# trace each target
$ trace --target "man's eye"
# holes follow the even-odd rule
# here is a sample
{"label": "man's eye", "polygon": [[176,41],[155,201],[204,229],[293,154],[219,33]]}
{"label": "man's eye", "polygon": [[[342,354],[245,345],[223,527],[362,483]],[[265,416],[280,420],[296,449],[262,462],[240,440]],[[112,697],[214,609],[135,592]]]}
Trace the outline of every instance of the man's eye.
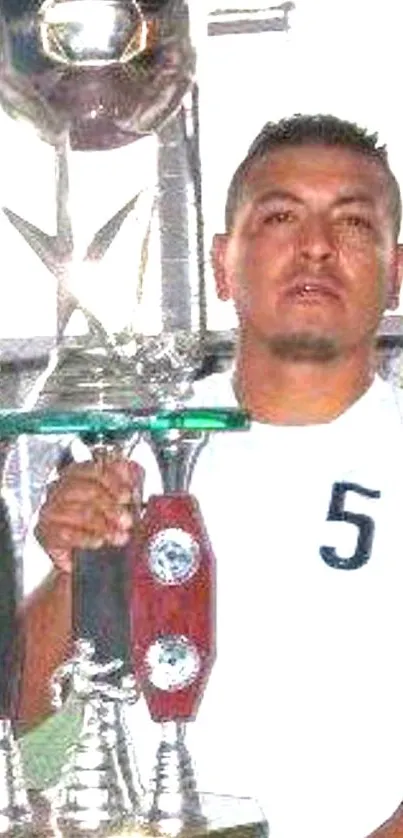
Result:
{"label": "man's eye", "polygon": [[293,214],[289,211],[275,211],[277,212],[272,212],[264,214],[263,220],[265,224],[281,224],[289,222],[293,220]]}
{"label": "man's eye", "polygon": [[341,217],[340,220],[342,223],[351,228],[361,229],[368,230],[372,230],[373,226],[371,220],[363,216],[354,214],[349,214],[349,215]]}

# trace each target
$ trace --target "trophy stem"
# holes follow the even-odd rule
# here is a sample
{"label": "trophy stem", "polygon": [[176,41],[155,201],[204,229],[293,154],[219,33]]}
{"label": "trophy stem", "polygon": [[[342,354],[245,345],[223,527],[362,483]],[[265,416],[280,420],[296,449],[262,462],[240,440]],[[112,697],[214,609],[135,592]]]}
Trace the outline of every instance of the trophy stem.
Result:
{"label": "trophy stem", "polygon": [[117,756],[121,779],[121,785],[124,793],[126,812],[138,814],[145,796],[145,790],[141,778],[135,755],[135,744],[126,717],[127,703],[120,701],[115,701],[116,725],[116,744]]}
{"label": "trophy stem", "polygon": [[191,758],[185,743],[186,723],[174,721],[162,722],[162,738],[157,753],[156,763],[152,785],[151,800],[151,805],[147,815],[147,823],[153,827],[171,834],[177,834],[187,827],[203,826],[205,822],[197,789]]}
{"label": "trophy stem", "polygon": [[113,731],[111,713],[115,708],[107,706],[107,702],[92,698],[85,704],[82,734],[70,762],[66,767],[59,791],[59,799],[56,803],[56,814],[58,827],[64,835],[86,832],[96,832],[104,827],[119,823],[126,808],[119,779],[119,773],[115,750],[111,735]]}
{"label": "trophy stem", "polygon": [[207,442],[209,435],[205,432],[182,432],[175,429],[164,433],[150,434],[149,442],[157,461],[162,481],[164,495],[179,492],[187,492],[189,487],[194,467],[201,450]]}
{"label": "trophy stem", "polygon": [[24,829],[32,823],[32,814],[25,786],[21,758],[17,742],[14,737],[11,723],[9,719],[0,719],[0,834],[17,832]]}
{"label": "trophy stem", "polygon": [[56,705],[62,705],[65,682],[69,684],[73,700],[82,706],[83,722],[78,742],[62,773],[55,801],[55,815],[59,829],[66,835],[104,832],[133,819],[140,808],[143,791],[137,770],[132,739],[128,738],[123,709],[126,704],[136,702],[137,696],[133,676],[123,676],[119,685],[110,684],[110,676],[122,669],[122,661],[116,660],[103,664],[94,659],[94,646],[87,639],[76,642],[76,655],[57,670],[52,680]]}

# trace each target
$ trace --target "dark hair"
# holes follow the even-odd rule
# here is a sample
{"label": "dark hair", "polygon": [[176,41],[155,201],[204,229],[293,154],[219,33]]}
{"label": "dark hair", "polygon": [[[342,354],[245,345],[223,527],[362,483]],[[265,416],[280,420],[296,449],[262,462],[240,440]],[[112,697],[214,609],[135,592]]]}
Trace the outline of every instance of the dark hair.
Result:
{"label": "dark hair", "polygon": [[227,231],[231,230],[237,210],[242,200],[242,192],[247,177],[254,164],[263,159],[273,150],[285,147],[312,144],[341,147],[358,152],[371,159],[375,160],[383,170],[387,179],[390,196],[390,205],[396,237],[399,235],[402,211],[401,195],[398,183],[390,168],[386,146],[378,144],[378,133],[371,134],[354,123],[340,119],[331,115],[296,115],[276,122],[267,122],[250,146],[246,155],[234,174],[228,190],[225,211],[225,221]]}

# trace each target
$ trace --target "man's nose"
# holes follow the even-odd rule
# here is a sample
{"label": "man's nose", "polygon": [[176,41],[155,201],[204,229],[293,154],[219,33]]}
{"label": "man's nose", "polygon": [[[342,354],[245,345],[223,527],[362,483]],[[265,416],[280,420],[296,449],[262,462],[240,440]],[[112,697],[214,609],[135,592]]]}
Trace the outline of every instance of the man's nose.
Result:
{"label": "man's nose", "polygon": [[300,231],[299,244],[300,254],[304,259],[309,260],[322,262],[331,259],[335,251],[335,245],[332,228],[327,219],[318,215],[312,216],[305,220]]}

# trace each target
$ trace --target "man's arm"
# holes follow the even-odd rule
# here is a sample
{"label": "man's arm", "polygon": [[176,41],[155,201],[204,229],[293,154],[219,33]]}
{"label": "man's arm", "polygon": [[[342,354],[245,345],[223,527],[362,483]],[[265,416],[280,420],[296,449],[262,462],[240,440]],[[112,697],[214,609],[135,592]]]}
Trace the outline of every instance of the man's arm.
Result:
{"label": "man's arm", "polygon": [[50,680],[54,670],[69,656],[71,649],[71,575],[56,570],[51,572],[39,588],[23,601],[18,612],[20,639],[19,646],[21,650],[19,665],[20,672],[19,685],[19,696],[16,714],[18,723],[24,731],[41,722],[52,712],[50,686]]}
{"label": "man's arm", "polygon": [[369,835],[368,838],[403,838],[403,804],[401,804],[391,818],[386,821],[385,823],[374,832]]}

